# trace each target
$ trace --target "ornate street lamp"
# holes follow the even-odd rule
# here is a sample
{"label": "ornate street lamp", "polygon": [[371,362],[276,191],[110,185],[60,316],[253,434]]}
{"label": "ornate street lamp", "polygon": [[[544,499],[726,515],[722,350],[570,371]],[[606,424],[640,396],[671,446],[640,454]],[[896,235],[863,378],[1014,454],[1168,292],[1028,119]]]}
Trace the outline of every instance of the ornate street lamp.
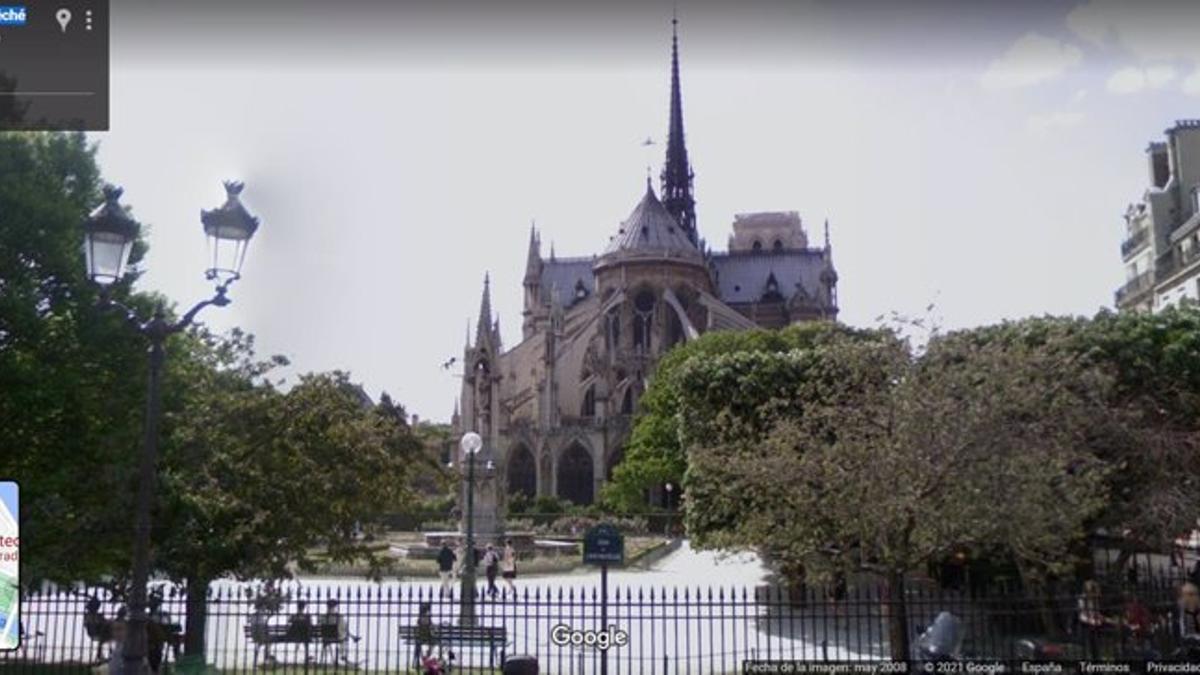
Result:
{"label": "ornate street lamp", "polygon": [[164,307],[160,303],[149,320],[142,320],[130,308],[111,298],[109,288],[125,274],[131,249],[138,233],[138,226],[119,202],[122,190],[111,185],[104,188],[104,203],[91,213],[83,224],[85,256],[89,278],[103,287],[99,303],[102,308],[120,312],[128,325],[149,341],[149,373],[142,455],[140,459],[138,489],[134,513],[135,527],[128,632],[124,646],[125,674],[134,675],[143,672],[147,653],[146,626],[147,587],[150,570],[150,518],[154,499],[161,392],[161,381],[167,338],[191,325],[200,311],[209,305],[224,306],[230,303],[226,294],[229,285],[239,277],[246,246],[260,223],[239,202],[242,183],[225,182],[227,201],[214,211],[203,211],[201,217],[211,250],[233,251],[234,257],[213,258],[213,266],[205,275],[217,283],[213,297],[198,303],[174,323],[167,321]]}
{"label": "ornate street lamp", "polygon": [[468,431],[461,439],[460,446],[467,459],[468,469],[467,473],[466,518],[466,541],[464,551],[466,558],[464,562],[460,593],[460,625],[473,626],[475,622],[475,596],[476,590],[475,577],[476,569],[474,531],[474,480],[475,458],[483,445],[482,437],[477,433]]}
{"label": "ornate street lamp", "polygon": [[240,194],[244,186],[242,182],[225,182],[227,200],[220,208],[209,211],[202,211],[201,220],[208,239],[211,265],[206,272],[206,278],[217,282],[219,286],[227,286],[239,278],[249,241],[255,233],[259,225],[258,219],[250,215],[240,200]]}
{"label": "ornate street lamp", "polygon": [[128,263],[133,244],[139,234],[139,226],[118,201],[123,191],[119,187],[108,185],[103,188],[104,202],[93,211],[84,222],[83,227],[85,234],[84,249],[87,273],[92,281],[106,287],[119,280],[123,275]]}

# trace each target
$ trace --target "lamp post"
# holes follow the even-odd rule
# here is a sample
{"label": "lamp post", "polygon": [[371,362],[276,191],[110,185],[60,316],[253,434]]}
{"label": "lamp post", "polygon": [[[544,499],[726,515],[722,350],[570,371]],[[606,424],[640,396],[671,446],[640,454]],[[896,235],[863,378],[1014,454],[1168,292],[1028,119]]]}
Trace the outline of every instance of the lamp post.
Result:
{"label": "lamp post", "polygon": [[465,517],[466,521],[466,542],[464,552],[465,557],[460,592],[460,625],[473,626],[475,622],[475,577],[476,569],[474,531],[474,481],[475,457],[482,447],[483,441],[479,433],[467,432],[461,439],[460,446],[467,459],[467,488]]}
{"label": "lamp post", "polygon": [[104,202],[83,222],[85,259],[89,278],[101,286],[100,307],[118,311],[129,326],[148,340],[149,370],[143,441],[134,514],[135,527],[128,632],[124,647],[125,673],[132,675],[143,672],[147,651],[146,624],[147,587],[150,571],[150,547],[151,513],[154,497],[161,395],[161,384],[166,339],[191,325],[200,311],[209,306],[225,306],[230,302],[226,295],[228,286],[239,278],[247,244],[260,224],[239,201],[242,183],[226,182],[227,200],[219,209],[201,212],[201,221],[208,240],[211,264],[204,275],[217,284],[213,296],[196,304],[176,322],[168,322],[161,302],[149,320],[142,320],[128,307],[111,298],[110,287],[125,274],[131,250],[140,228],[119,202],[123,190],[114,186],[104,187]]}
{"label": "lamp post", "polygon": [[667,511],[666,525],[667,533],[669,535],[673,524],[673,519],[671,515],[672,498],[674,487],[672,483],[668,482],[664,485],[665,491],[665,508]]}

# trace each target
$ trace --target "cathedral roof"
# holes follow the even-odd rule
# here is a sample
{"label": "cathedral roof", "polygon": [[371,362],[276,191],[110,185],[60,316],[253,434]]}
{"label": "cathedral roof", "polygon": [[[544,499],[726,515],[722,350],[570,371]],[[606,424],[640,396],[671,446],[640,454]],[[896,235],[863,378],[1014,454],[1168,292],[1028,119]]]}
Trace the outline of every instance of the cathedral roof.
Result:
{"label": "cathedral roof", "polygon": [[585,297],[594,292],[595,282],[593,271],[594,257],[578,257],[576,258],[556,258],[545,261],[541,270],[540,279],[543,299],[550,301],[552,294],[556,294],[558,303],[564,307],[570,307],[580,298],[579,289],[583,288]]}
{"label": "cathedral roof", "polygon": [[821,274],[825,267],[822,249],[807,249],[780,252],[736,252],[713,255],[711,260],[717,279],[718,293],[721,300],[730,303],[746,303],[760,301],[769,291],[768,286],[774,281],[774,288],[786,301],[798,294],[818,299],[822,290]]}
{"label": "cathedral roof", "polygon": [[691,241],[687,232],[659,200],[648,180],[645,194],[628,218],[620,226],[617,235],[613,237],[605,251],[605,255],[621,252],[629,252],[701,259],[701,253]]}

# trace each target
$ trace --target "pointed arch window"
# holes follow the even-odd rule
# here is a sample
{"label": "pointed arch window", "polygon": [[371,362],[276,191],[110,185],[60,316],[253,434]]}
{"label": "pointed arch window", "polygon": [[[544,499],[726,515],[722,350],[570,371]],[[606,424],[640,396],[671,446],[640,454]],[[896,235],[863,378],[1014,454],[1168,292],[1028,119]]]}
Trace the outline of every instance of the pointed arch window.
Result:
{"label": "pointed arch window", "polygon": [[609,348],[614,350],[620,347],[621,333],[620,316],[620,312],[619,308],[614,308],[606,315],[608,344]]}
{"label": "pointed arch window", "polygon": [[774,242],[772,247],[774,252],[781,252],[784,248],[781,240],[777,239]]}
{"label": "pointed arch window", "polygon": [[634,402],[633,391],[633,385],[631,385],[626,388],[624,396],[622,401],[621,412],[624,415],[632,415]]}
{"label": "pointed arch window", "polygon": [[652,320],[656,302],[653,292],[647,289],[636,294],[634,301],[633,345],[635,350],[641,352],[651,352],[651,342]]}

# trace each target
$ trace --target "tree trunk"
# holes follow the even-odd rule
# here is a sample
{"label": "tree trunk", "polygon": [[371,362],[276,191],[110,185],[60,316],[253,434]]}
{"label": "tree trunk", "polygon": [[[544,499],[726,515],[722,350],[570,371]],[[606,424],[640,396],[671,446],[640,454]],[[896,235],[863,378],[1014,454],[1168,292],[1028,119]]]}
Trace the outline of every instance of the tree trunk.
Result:
{"label": "tree trunk", "polygon": [[1022,582],[1022,586],[1026,592],[1027,597],[1032,598],[1036,604],[1037,613],[1044,633],[1055,638],[1061,638],[1063,633],[1056,616],[1052,590],[1039,571],[1029,569],[1025,563],[1018,560],[1016,566]]}
{"label": "tree trunk", "polygon": [[888,629],[891,658],[896,661],[906,661],[910,659],[910,640],[905,589],[905,576],[903,571],[891,570],[888,575]]}
{"label": "tree trunk", "polygon": [[207,599],[209,587],[209,579],[189,579],[187,587],[186,608],[186,631],[184,637],[184,654],[189,655],[198,655],[203,657],[205,650],[205,641],[207,614]]}

